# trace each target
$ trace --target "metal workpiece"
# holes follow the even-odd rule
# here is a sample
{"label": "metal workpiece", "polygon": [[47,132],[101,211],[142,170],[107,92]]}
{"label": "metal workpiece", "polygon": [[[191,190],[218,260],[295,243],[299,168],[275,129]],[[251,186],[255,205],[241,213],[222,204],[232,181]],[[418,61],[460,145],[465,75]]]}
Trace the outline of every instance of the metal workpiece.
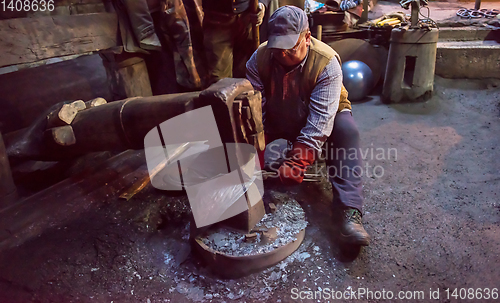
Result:
{"label": "metal workpiece", "polygon": [[[54,105],[44,113],[27,129],[18,136],[7,148],[8,155],[13,158],[52,161],[76,157],[91,152],[112,150],[117,151],[129,149],[144,149],[144,137],[153,128],[169,119],[197,108],[210,105],[213,111],[221,137],[223,142],[234,142],[243,136],[237,135],[235,121],[236,114],[233,114],[233,102],[236,96],[253,89],[249,81],[245,79],[232,79],[228,78],[219,81],[203,91],[145,97],[134,97],[109,103],[93,102],[99,105],[92,107],[87,103],[80,102],[87,106],[74,110],[75,106],[81,104],[70,105],[76,102],[65,102]],[[186,132],[186,143],[192,134]],[[251,116],[243,119],[254,119],[258,116]],[[257,102],[253,102],[260,105],[260,97]],[[67,126],[61,129],[53,128]],[[58,121],[56,124],[50,121]],[[64,118],[61,122],[60,116]]]}

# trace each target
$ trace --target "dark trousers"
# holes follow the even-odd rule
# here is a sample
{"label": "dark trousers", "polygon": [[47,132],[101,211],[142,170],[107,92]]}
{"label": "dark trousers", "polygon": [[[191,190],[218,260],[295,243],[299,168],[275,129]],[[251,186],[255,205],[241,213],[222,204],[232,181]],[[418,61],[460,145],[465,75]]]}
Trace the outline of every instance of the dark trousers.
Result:
{"label": "dark trousers", "polygon": [[147,37],[155,32],[152,17],[151,17],[147,2],[146,0],[115,0],[114,2],[117,13],[122,14],[123,17],[128,17],[132,30],[137,41],[138,42]]}
{"label": "dark trousers", "polygon": [[251,46],[252,40],[251,25],[242,20],[242,14],[235,14],[231,15],[209,12],[205,12],[203,23],[204,42],[210,84],[214,83],[223,78],[231,77],[236,78],[245,78],[246,74],[246,63],[250,58],[254,51]]}
{"label": "dark trousers", "polygon": [[334,200],[334,207],[350,207],[355,208],[362,212],[363,201],[362,192],[362,160],[360,150],[360,145],[359,132],[351,113],[352,112],[347,111],[336,114],[332,133],[324,144],[322,157],[325,157],[325,161],[327,166],[327,176],[332,185]]}

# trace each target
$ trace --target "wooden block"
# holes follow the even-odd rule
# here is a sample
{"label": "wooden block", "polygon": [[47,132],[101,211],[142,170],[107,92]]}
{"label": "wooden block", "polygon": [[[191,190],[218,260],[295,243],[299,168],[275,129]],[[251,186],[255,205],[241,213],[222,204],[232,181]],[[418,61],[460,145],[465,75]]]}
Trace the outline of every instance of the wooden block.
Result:
{"label": "wooden block", "polygon": [[86,104],[82,100],[78,100],[71,103],[63,105],[60,110],[49,113],[47,117],[47,129],[71,124],[74,119],[79,111],[86,109]]}
{"label": "wooden block", "polygon": [[77,112],[82,110],[86,109],[86,105],[84,101],[83,103],[83,100],[79,100],[72,102],[70,105],[75,108],[75,109]]}
{"label": "wooden block", "polygon": [[143,96],[143,97],[152,96],[152,91],[146,64],[143,58],[136,53],[119,53],[121,48],[116,48],[104,51],[99,53],[103,60],[103,64],[106,70],[109,88],[113,96],[113,100],[119,100],[132,97]]}
{"label": "wooden block", "polygon": [[68,104],[65,104],[58,113],[57,116],[61,121],[69,125],[72,122],[78,111],[77,110],[75,107]]}
{"label": "wooden block", "polygon": [[107,101],[103,98],[99,97],[94,99],[93,99],[86,102],[85,103],[87,109],[99,106],[107,103]]}
{"label": "wooden block", "polygon": [[56,144],[63,146],[68,146],[72,145],[76,143],[76,138],[73,131],[72,127],[69,125],[65,125],[67,126],[56,127],[48,130],[51,134],[52,138]]}

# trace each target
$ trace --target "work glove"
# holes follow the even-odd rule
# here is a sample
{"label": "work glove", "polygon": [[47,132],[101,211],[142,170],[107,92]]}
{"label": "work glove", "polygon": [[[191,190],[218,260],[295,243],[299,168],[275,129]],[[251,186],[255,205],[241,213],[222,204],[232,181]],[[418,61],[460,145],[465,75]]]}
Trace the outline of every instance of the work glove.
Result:
{"label": "work glove", "polygon": [[278,174],[281,182],[287,185],[299,184],[303,181],[305,172],[307,167],[309,166],[315,161],[316,153],[315,149],[304,144],[299,142],[295,142],[291,151],[288,152],[286,160],[281,165],[278,170]]}
{"label": "work glove", "polygon": [[246,23],[254,24],[259,27],[262,23],[264,18],[265,12],[265,5],[259,2],[258,6],[259,6],[258,12],[257,13],[253,13],[248,10],[248,11],[243,14],[242,19],[243,17],[243,22]]}

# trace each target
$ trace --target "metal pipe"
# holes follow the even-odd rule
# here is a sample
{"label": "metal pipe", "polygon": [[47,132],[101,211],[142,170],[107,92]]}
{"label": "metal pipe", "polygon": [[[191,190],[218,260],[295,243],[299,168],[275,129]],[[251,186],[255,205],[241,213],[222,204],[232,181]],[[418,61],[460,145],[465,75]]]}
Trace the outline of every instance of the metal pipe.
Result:
{"label": "metal pipe", "polygon": [[475,10],[479,10],[481,5],[481,0],[475,0]]}
{"label": "metal pipe", "polygon": [[413,28],[417,27],[419,19],[419,13],[420,1],[415,1],[411,2],[411,27]]}
{"label": "metal pipe", "polygon": [[363,0],[363,9],[359,23],[363,23],[367,21],[368,19],[368,8],[369,0]]}
{"label": "metal pipe", "polygon": [[[255,50],[259,47],[260,43],[260,39],[259,26],[252,24],[252,35],[253,49]],[[252,0],[250,3],[251,11],[252,13],[257,14],[259,10],[259,4],[258,0]]]}

